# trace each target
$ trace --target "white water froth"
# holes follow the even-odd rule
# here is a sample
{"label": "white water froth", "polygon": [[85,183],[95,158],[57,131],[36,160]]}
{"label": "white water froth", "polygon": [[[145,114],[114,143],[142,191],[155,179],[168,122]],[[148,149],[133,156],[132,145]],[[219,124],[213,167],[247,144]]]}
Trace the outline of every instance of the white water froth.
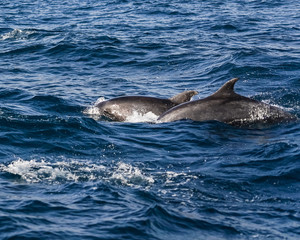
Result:
{"label": "white water froth", "polygon": [[27,161],[20,158],[14,161],[13,161],[7,165],[1,164],[0,167],[0,171],[12,174],[19,177],[20,179],[29,183],[37,183],[41,182],[53,184],[59,184],[68,181],[78,182],[81,181],[103,181],[134,187],[138,187],[142,185],[148,185],[154,183],[154,179],[150,176],[148,176],[141,170],[137,167],[122,162],[118,162],[114,165],[110,166],[98,165],[84,162],[84,163],[75,160],[69,161],[59,161],[54,163],[44,160],[38,160],[34,159]]}
{"label": "white water froth", "polygon": [[31,30],[25,30],[15,29],[13,30],[12,31],[2,35],[0,35],[0,40],[1,40],[5,41],[3,40],[14,39],[23,40],[28,38],[31,34],[35,33],[35,31]]}
{"label": "white water froth", "polygon": [[107,100],[103,97],[99,97],[101,98],[98,98],[94,104],[94,106],[95,106],[102,102],[106,101]]}
{"label": "white water froth", "polygon": [[199,177],[200,177],[198,173],[196,174],[192,172],[183,170],[182,172],[167,171],[163,172],[157,172],[158,176],[156,177],[162,181],[162,186],[158,191],[158,195],[163,196],[164,199],[168,198],[172,199],[175,197],[180,199],[183,201],[179,204],[185,205],[189,203],[191,198],[196,194],[197,194],[194,189],[189,187],[191,181],[192,182],[196,182],[201,184],[203,182],[199,181]]}
{"label": "white water froth", "polygon": [[100,103],[106,100],[105,99],[104,97],[103,97],[99,97],[101,98],[98,98],[96,102],[91,106],[87,107],[83,112],[85,114],[89,116],[95,120],[99,120],[101,116],[101,112],[100,112],[98,107],[96,106]]}
{"label": "white water froth", "polygon": [[139,168],[137,167],[132,166],[132,165],[121,162],[120,161],[117,165],[117,167],[113,173],[111,177],[111,178],[121,182],[124,185],[133,186],[138,183],[142,184],[145,181],[150,184],[154,183],[154,179],[150,176],[145,176]]}
{"label": "white water froth", "polygon": [[139,122],[156,122],[159,116],[158,116],[152,112],[151,111],[146,113],[147,114],[142,114],[135,111],[134,111],[132,115],[127,117],[125,121],[126,122],[138,123]]}
{"label": "white water froth", "polygon": [[285,111],[289,111],[288,112],[295,110],[291,107],[285,107],[275,104],[271,103],[271,101],[269,100],[262,100],[262,102],[270,105],[276,107]]}
{"label": "white water froth", "polygon": [[[73,181],[77,182],[85,176],[89,180],[94,180],[95,178],[94,172],[98,171],[102,171],[106,168],[104,166],[100,166],[92,165],[86,166],[82,164],[74,162],[64,162],[64,161],[53,163],[42,160],[39,161],[34,159],[27,161],[20,158],[5,166],[5,165],[0,166],[1,171],[10,173],[19,176],[23,180],[30,183],[45,182]],[[89,176],[86,175],[89,174]]]}

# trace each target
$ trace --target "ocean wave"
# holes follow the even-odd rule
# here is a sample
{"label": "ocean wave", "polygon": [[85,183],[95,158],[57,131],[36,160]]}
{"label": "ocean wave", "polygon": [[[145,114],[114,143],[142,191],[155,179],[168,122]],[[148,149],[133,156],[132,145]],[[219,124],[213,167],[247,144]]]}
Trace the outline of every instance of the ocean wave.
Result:
{"label": "ocean wave", "polygon": [[[154,239],[160,240],[172,238],[177,239],[299,239],[299,228],[299,122],[274,126],[262,129],[242,129],[217,122],[205,122],[181,121],[163,124],[152,124],[154,116],[135,116],[127,122],[118,123],[99,117],[100,113],[93,103],[100,96],[110,99],[121,95],[170,96],[187,89],[194,89],[200,92],[200,99],[213,94],[228,78],[239,77],[244,83],[236,86],[237,93],[287,110],[300,117],[299,72],[299,25],[299,1],[219,0],[215,1],[151,0],[54,1],[2,0],[0,4],[0,195],[0,239]],[[253,117],[262,117],[263,113],[254,112]]]}

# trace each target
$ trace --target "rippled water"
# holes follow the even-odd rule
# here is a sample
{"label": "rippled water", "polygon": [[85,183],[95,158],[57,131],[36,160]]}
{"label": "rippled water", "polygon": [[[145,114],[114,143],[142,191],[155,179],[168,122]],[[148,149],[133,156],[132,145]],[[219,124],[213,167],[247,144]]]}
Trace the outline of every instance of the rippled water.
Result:
{"label": "rippled water", "polygon": [[300,127],[299,122],[260,129],[237,128],[222,123],[182,121],[160,124],[133,121],[120,123],[99,119],[93,108],[95,101],[126,95],[143,95],[166,98],[188,89],[197,90],[199,99],[210,95],[230,78],[239,77],[236,89],[237,93],[280,107],[300,117],[300,5],[297,0],[285,1],[232,0],[226,1],[154,1],[75,1],[4,1],[0,5],[0,239],[274,239],[298,239],[300,235],[299,191],[300,162]]}

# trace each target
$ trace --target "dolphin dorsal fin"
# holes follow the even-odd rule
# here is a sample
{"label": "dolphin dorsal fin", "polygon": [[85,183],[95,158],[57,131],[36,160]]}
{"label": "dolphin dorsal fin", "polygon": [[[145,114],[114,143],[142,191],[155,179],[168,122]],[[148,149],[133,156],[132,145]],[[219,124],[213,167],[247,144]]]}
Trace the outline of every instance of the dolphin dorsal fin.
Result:
{"label": "dolphin dorsal fin", "polygon": [[224,97],[229,96],[233,94],[237,94],[234,91],[234,86],[235,84],[238,80],[238,78],[234,78],[228,81],[212,95],[210,96],[217,97]]}
{"label": "dolphin dorsal fin", "polygon": [[198,92],[193,90],[188,90],[190,91],[185,91],[174,96],[169,99],[172,102],[178,105],[179,104],[189,101],[190,101],[193,96],[198,94]]}

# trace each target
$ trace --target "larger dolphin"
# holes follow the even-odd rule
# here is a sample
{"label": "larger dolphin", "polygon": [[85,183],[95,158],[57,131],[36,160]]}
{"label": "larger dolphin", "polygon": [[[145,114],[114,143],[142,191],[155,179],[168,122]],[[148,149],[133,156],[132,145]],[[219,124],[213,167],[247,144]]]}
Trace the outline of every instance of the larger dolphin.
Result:
{"label": "larger dolphin", "polygon": [[297,120],[297,117],[277,107],[242,96],[234,92],[234,86],[238,79],[239,78],[234,78],[225,83],[217,92],[206,98],[185,103],[172,108],[161,115],[158,119],[159,122],[167,122],[188,119],[196,121],[209,121],[214,120],[233,125],[245,126],[250,125],[271,124],[283,122],[288,122]]}
{"label": "larger dolphin", "polygon": [[99,103],[99,104],[95,106],[99,108],[100,114],[111,119],[115,121],[126,121],[126,119],[134,114],[134,113],[142,115],[146,114],[150,112],[156,115],[157,117],[169,109],[177,105],[185,102],[190,101],[191,97],[199,93],[196,91],[185,91],[171,98],[167,99],[143,96],[127,96],[115,98],[105,101]]}

